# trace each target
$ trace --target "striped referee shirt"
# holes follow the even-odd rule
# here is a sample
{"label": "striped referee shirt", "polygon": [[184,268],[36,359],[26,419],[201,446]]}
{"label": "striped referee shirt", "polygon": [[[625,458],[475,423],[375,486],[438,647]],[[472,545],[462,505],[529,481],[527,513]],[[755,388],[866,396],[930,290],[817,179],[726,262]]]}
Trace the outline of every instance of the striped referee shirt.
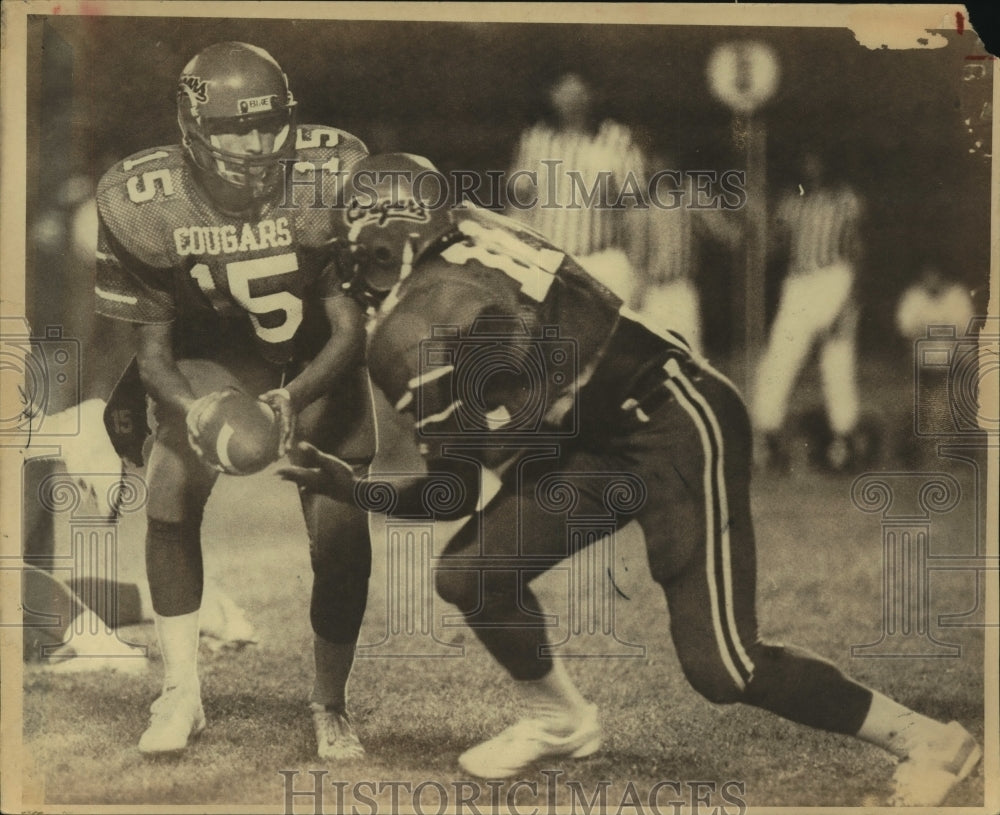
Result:
{"label": "striped referee shirt", "polygon": [[857,238],[857,223],[861,214],[861,201],[853,191],[846,187],[841,189],[821,188],[801,194],[792,193],[784,197],[778,207],[775,218],[777,230],[784,230],[790,241],[790,274],[799,274],[826,267],[843,260],[853,261],[853,245]]}
{"label": "striped referee shirt", "polygon": [[[622,211],[608,206],[615,203],[630,173],[636,181],[626,189],[638,192],[644,179],[644,160],[628,128],[607,119],[594,134],[557,130],[546,124],[536,124],[522,134],[511,172],[524,171],[537,174],[537,203],[530,209],[509,208],[508,214],[523,220],[571,255],[586,256],[610,247],[623,247],[626,240]],[[624,199],[627,206],[634,202],[635,198],[629,196]],[[526,203],[530,197],[525,193],[518,198]]]}

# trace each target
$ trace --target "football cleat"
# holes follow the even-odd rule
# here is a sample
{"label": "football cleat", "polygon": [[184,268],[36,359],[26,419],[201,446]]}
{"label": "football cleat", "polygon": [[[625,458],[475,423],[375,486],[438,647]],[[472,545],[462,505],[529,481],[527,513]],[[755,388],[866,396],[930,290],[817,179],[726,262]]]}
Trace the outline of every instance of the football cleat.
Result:
{"label": "football cleat", "polygon": [[345,761],[364,758],[365,752],[346,713],[339,709],[314,703],[310,705],[317,742],[317,753],[320,759],[335,761]]}
{"label": "football cleat", "polygon": [[982,752],[975,740],[958,722],[952,721],[947,726],[942,725],[936,733],[920,741],[899,764],[894,775],[894,792],[889,801],[891,806],[939,806],[956,784],[966,778],[981,758]]}
{"label": "football cleat", "polygon": [[192,404],[186,418],[190,444],[204,462],[218,471],[233,475],[249,475],[260,471],[279,458],[282,429],[273,411],[267,404],[234,388],[228,388],[202,397]]}
{"label": "football cleat", "polygon": [[579,758],[591,755],[600,748],[602,734],[595,705],[587,705],[572,731],[564,734],[553,732],[551,720],[529,718],[523,719],[505,730],[495,737],[468,750],[459,757],[458,761],[463,770],[472,775],[483,778],[504,778],[514,776],[540,759],[554,757],[566,757]]}
{"label": "football cleat", "polygon": [[190,739],[197,737],[204,730],[206,723],[200,696],[200,687],[195,686],[175,686],[167,689],[152,703],[150,725],[139,740],[139,751],[146,755],[177,753],[187,748]]}

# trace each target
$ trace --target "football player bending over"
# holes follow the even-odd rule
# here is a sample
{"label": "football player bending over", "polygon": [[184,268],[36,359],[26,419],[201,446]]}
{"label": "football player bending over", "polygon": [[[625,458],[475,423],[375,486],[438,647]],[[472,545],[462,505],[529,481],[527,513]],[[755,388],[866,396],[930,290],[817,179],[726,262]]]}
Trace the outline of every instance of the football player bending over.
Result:
{"label": "football player bending over", "polygon": [[[182,751],[205,726],[197,667],[198,619],[204,581],[200,532],[203,510],[219,472],[246,473],[282,456],[297,435],[364,469],[375,453],[372,395],[363,361],[364,315],[328,268],[330,210],[313,206],[317,195],[333,196],[337,169],[347,169],[368,151],[356,137],[335,128],[296,124],[295,102],[282,69],[266,51],[251,45],[227,41],[204,49],[185,66],[177,87],[177,112],[183,142],[142,151],[113,166],[99,183],[98,313],[134,324],[136,358],[108,405],[112,416],[129,416],[124,427],[144,428],[144,399],[135,392],[139,384],[154,402],[157,426],[148,466],[146,565],[165,672],[162,695],[153,703],[151,723],[138,744],[144,754]],[[321,759],[357,758],[364,753],[347,717],[345,691],[365,605],[371,557],[367,514],[354,504],[307,492],[301,493],[314,575],[310,615],[315,638],[315,680],[311,700]],[[274,438],[255,436],[237,457],[238,428],[253,428],[252,412],[229,388],[261,398],[263,412],[281,427]]]}
{"label": "football player bending over", "polygon": [[[429,474],[406,484],[383,481],[398,492],[393,514],[427,517],[435,506],[426,487],[437,478],[455,497],[446,508],[435,498],[441,520],[476,513],[450,540],[436,570],[436,588],[443,599],[458,606],[481,641],[517,683],[523,718],[508,729],[459,756],[464,771],[482,777],[511,777],[539,758],[591,755],[602,742],[597,710],[580,695],[536,622],[542,611],[529,585],[519,585],[525,557],[532,559],[525,583],[566,557],[568,501],[560,501],[553,488],[568,490],[575,497],[574,515],[608,517],[609,505],[596,473],[629,473],[642,481],[634,500],[618,501],[616,526],[637,520],[644,531],[651,573],[666,594],[671,632],[685,676],[702,695],[716,703],[745,702],[805,725],[859,737],[898,756],[893,803],[934,806],[976,765],[982,750],[961,724],[935,722],[848,678],[834,665],[797,647],[766,643],[759,634],[755,606],[755,547],[749,497],[751,434],[745,403],[729,381],[693,354],[678,335],[658,332],[635,319],[618,299],[543,238],[500,216],[479,209],[428,209],[402,180],[428,172],[426,160],[395,153],[360,161],[347,188],[354,198],[343,215],[354,262],[351,289],[371,303],[383,298],[368,344],[371,378],[398,410],[412,415]],[[341,497],[363,496],[370,481],[333,457],[305,447],[306,466],[287,467],[281,474],[305,487]],[[553,333],[576,344],[577,378],[541,387],[527,375]],[[498,475],[501,486],[491,500],[479,500],[487,469]],[[421,344],[432,340],[440,349],[422,360]],[[392,185],[376,183],[383,170],[401,198],[393,201]]]}

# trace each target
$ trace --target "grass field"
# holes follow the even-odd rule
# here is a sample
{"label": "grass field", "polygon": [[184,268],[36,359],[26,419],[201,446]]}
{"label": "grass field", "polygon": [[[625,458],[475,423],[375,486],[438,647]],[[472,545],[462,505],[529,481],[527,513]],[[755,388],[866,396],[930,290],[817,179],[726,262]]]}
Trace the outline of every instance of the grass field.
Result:
{"label": "grass field", "polygon": [[[468,629],[440,622],[451,609],[436,599],[432,608],[439,648],[458,655],[442,658],[359,658],[351,685],[351,706],[368,759],[338,767],[316,760],[306,699],[311,681],[311,637],[307,616],[310,578],[305,532],[292,488],[268,473],[254,478],[221,482],[205,520],[206,568],[247,611],[263,641],[238,652],[201,652],[202,687],[209,725],[201,740],[179,759],[145,760],[135,748],[160,684],[161,667],[151,624],[125,629],[128,640],[151,645],[151,670],[137,677],[103,673],[58,676],[38,669],[25,672],[24,739],[42,804],[262,806],[280,812],[286,804],[282,770],[299,771],[294,788],[312,789],[310,770],[327,770],[324,811],[337,811],[335,781],[346,781],[344,807],[364,814],[373,808],[352,795],[362,781],[440,782],[455,806],[464,776],[455,761],[460,751],[507,725],[514,715],[508,683]],[[620,640],[644,648],[640,656],[568,661],[582,691],[602,709],[607,741],[592,758],[553,762],[560,806],[576,804],[566,783],[577,781],[588,802],[604,785],[606,809],[647,812],[647,793],[658,781],[678,782],[658,797],[662,813],[677,799],[690,805],[698,790],[714,805],[785,806],[879,806],[888,794],[892,763],[881,751],[852,739],[806,729],[747,706],[713,706],[695,693],[683,678],[668,633],[665,601],[648,574],[640,533],[630,526],[615,540],[615,583],[625,597],[616,599],[615,631]],[[759,603],[762,632],[769,638],[819,651],[860,680],[935,718],[957,719],[983,742],[983,628],[939,628],[938,614],[963,612],[975,606],[975,579],[969,572],[937,572],[931,576],[931,632],[936,638],[962,646],[959,658],[852,659],[850,647],[876,641],[881,630],[882,529],[879,515],[861,513],[851,501],[852,477],[824,475],[799,466],[793,479],[758,475],[754,492],[759,555]],[[958,509],[933,518],[931,550],[936,554],[974,553],[977,511],[972,466],[943,460],[925,468],[952,473],[963,490]],[[361,644],[379,643],[389,625],[384,523],[375,528],[375,565]],[[513,804],[525,813],[546,805],[546,785],[554,776],[529,771],[523,779],[538,786],[494,790],[502,806]],[[538,582],[545,609],[558,615],[551,640],[567,630],[567,571],[555,571]],[[948,806],[983,805],[983,777],[979,768],[950,795]],[[140,559],[144,521],[132,518],[122,524],[119,544]],[[359,788],[390,812],[393,788]],[[425,812],[438,812],[439,789],[430,784],[419,799]],[[430,648],[426,636],[402,636],[400,650]],[[490,812],[490,788],[482,781],[478,811]],[[314,800],[299,798],[294,811],[314,812]],[[397,787],[401,810],[413,802],[409,792]],[[719,796],[726,781],[745,785],[728,787],[732,803]],[[900,426],[892,412],[883,415],[887,429]],[[628,803],[630,781],[642,807]],[[886,394],[885,411],[897,401]]]}

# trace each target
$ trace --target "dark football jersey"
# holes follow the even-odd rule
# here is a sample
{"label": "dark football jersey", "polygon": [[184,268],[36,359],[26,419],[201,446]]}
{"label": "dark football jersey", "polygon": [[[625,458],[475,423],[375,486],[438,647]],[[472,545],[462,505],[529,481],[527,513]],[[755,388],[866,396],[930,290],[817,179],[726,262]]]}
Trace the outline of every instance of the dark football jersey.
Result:
{"label": "dark football jersey", "polygon": [[421,260],[387,303],[369,342],[369,367],[374,381],[398,409],[412,414],[424,454],[436,458],[441,442],[484,443],[482,460],[503,459],[528,436],[537,442],[541,436],[571,438],[590,428],[612,421],[639,376],[670,353],[687,354],[687,347],[678,337],[647,327],[622,305],[622,301],[584,271],[573,258],[555,248],[538,234],[496,213],[471,208],[454,211],[458,234],[443,250]]}
{"label": "dark football jersey", "polygon": [[181,146],[156,147],[136,154],[113,166],[98,186],[99,238],[96,286],[96,310],[105,316],[135,323],[173,323],[176,351],[182,358],[230,343],[255,348],[262,358],[276,365],[316,351],[322,339],[322,299],[342,294],[335,274],[325,272],[330,261],[331,211],[344,178],[354,164],[368,153],[363,143],[351,134],[329,127],[302,125],[297,129],[296,158],[283,189],[249,216],[229,216],[214,206],[197,183]]}

